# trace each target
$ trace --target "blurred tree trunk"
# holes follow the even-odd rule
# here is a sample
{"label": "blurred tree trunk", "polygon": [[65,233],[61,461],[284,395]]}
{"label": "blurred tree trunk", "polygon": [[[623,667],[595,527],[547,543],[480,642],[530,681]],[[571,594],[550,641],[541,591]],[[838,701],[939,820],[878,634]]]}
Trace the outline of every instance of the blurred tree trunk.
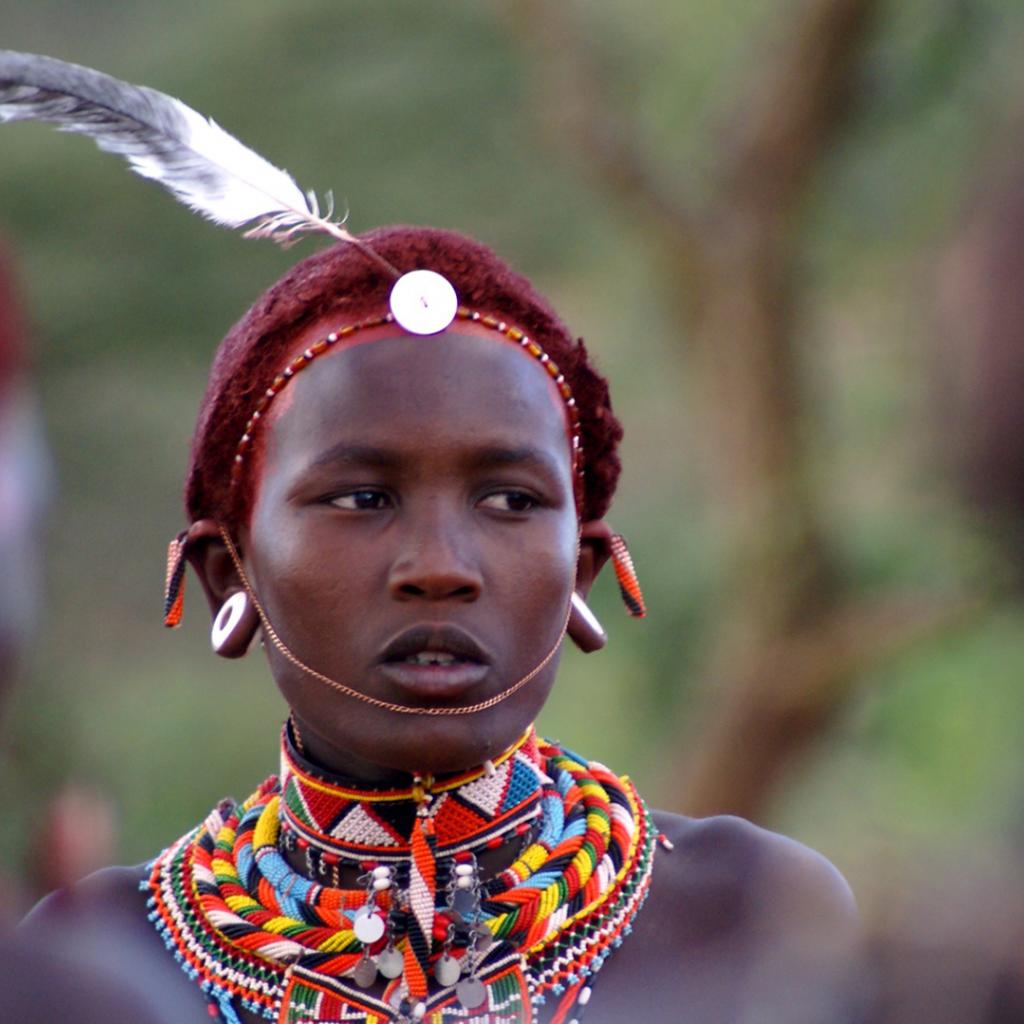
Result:
{"label": "blurred tree trunk", "polygon": [[940,387],[943,401],[936,435],[954,459],[953,471],[965,494],[1005,549],[1007,581],[1019,589],[1024,583],[1024,250],[1020,244],[1024,228],[1024,164],[1019,145],[1024,116],[1020,110],[1003,131],[982,166],[956,237],[948,247],[935,285],[936,331],[944,340]]}
{"label": "blurred tree trunk", "polygon": [[577,6],[567,0],[511,0],[508,10],[536,61],[535,81],[554,133],[642,224],[658,263],[655,274],[668,288],[689,331],[691,365],[705,401],[696,431],[718,505],[728,522],[728,578],[722,630],[708,670],[707,703],[688,728],[692,741],[679,746],[687,752],[671,774],[681,782],[666,802],[690,814],[730,812],[756,818],[786,765],[820,735],[844,702],[851,680],[865,665],[945,618],[948,609],[899,600],[883,606],[851,606],[844,591],[807,465],[808,414],[794,329],[801,288],[794,267],[802,243],[795,221],[815,173],[847,123],[878,0],[800,0],[791,4],[779,40],[752,75],[720,150],[716,194],[707,206],[697,211],[671,174],[648,164],[641,145],[615,116]]}

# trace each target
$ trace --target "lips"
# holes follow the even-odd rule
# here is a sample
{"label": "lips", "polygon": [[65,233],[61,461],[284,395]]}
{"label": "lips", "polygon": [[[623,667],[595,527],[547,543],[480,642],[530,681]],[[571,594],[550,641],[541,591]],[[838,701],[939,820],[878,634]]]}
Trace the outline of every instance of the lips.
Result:
{"label": "lips", "polygon": [[404,632],[387,644],[379,660],[384,663],[404,662],[423,654],[450,655],[459,661],[486,664],[491,660],[474,638],[467,632],[457,627],[448,625],[440,626],[418,625]]}
{"label": "lips", "polygon": [[490,671],[491,658],[481,645],[465,630],[455,626],[421,624],[404,631],[385,646],[378,660],[379,671],[407,695],[421,701],[456,700],[483,681]]}

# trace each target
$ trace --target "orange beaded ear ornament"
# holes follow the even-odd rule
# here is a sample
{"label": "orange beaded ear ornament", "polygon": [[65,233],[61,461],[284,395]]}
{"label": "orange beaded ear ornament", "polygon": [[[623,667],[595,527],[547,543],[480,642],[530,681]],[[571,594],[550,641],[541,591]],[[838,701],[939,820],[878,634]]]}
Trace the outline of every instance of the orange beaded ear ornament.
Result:
{"label": "orange beaded ear ornament", "polygon": [[177,628],[181,623],[183,612],[186,560],[186,545],[187,531],[182,531],[168,545],[164,598],[164,625],[169,628]]}
{"label": "orange beaded ear ornament", "polygon": [[613,534],[610,541],[611,556],[622,599],[631,617],[642,618],[646,616],[646,607],[633,562],[624,538],[619,534]]}

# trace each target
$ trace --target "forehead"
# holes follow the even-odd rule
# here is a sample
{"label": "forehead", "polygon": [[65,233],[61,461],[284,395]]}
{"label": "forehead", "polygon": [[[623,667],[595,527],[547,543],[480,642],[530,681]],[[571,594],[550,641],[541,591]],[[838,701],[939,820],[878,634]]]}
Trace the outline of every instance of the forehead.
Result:
{"label": "forehead", "polygon": [[543,447],[568,474],[571,468],[569,429],[563,401],[546,371],[515,344],[462,325],[439,335],[424,337],[396,334],[393,327],[385,328],[361,342],[321,356],[283,390],[265,424],[268,433],[264,471],[273,469],[284,458],[296,466],[313,459],[327,446],[347,442],[383,447],[412,455],[498,445]]}

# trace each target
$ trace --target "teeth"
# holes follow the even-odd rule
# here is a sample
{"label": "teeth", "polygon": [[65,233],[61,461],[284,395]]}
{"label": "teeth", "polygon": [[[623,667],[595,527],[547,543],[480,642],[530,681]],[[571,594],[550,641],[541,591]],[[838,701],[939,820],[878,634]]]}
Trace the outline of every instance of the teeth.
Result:
{"label": "teeth", "polygon": [[446,652],[424,651],[405,659],[406,663],[421,665],[449,665],[455,663],[457,659],[454,655]]}

